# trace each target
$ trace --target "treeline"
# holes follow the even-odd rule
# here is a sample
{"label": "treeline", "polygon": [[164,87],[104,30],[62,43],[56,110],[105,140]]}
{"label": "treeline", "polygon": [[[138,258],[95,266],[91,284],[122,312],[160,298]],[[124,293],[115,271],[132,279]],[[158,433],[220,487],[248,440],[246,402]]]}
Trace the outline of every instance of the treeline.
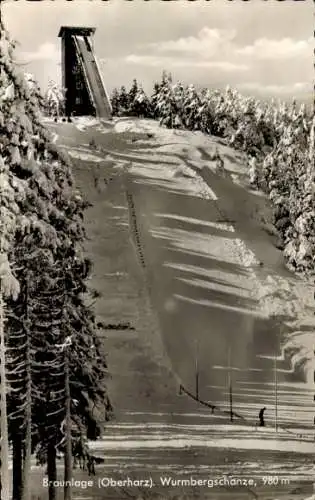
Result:
{"label": "treeline", "polygon": [[[100,435],[103,423],[110,418],[112,410],[106,387],[108,376],[105,354],[99,339],[93,310],[88,301],[92,302],[93,290],[88,289],[87,282],[92,264],[83,254],[84,237],[83,217],[87,204],[75,188],[68,159],[60,154],[50,141],[49,134],[41,124],[40,99],[38,88],[16,71],[13,62],[13,44],[1,22],[0,129],[1,142],[0,161],[0,331],[1,461],[1,500],[29,500],[31,491],[31,457],[35,455],[40,463],[47,466],[50,500],[56,499],[56,490],[53,483],[57,476],[57,454],[64,457],[65,500],[71,499],[72,452],[78,442],[83,443],[88,439],[95,439]],[[13,463],[12,478],[9,470],[9,458],[11,454]]]}
{"label": "treeline", "polygon": [[142,88],[138,83],[135,78],[131,87],[128,93],[124,85],[118,90],[114,89],[111,96],[112,111],[114,116],[133,116],[145,118],[152,117],[152,105],[150,99],[146,95]]}
{"label": "treeline", "polygon": [[129,91],[124,87],[119,90],[115,89],[112,95],[113,113],[118,116],[134,116],[157,119],[161,125],[171,128],[184,129],[201,132],[223,138],[228,145],[247,153],[249,174],[252,185],[267,193],[274,206],[274,223],[280,236],[279,247],[283,249],[288,267],[299,272],[314,272],[315,241],[314,164],[314,113],[309,113],[304,105],[298,106],[294,100],[290,105],[273,101],[269,103],[241,95],[238,91],[228,87],[225,91],[213,90],[198,90],[192,85],[186,86],[179,82],[173,84],[171,75],[163,73],[161,82],[155,83],[152,95],[147,96],[135,79]]}

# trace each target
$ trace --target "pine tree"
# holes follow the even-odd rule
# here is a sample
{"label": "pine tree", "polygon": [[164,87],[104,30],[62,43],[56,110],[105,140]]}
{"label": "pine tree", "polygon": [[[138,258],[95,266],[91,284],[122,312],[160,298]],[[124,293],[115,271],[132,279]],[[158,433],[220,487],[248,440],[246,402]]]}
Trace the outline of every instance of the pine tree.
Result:
{"label": "pine tree", "polygon": [[[13,241],[19,213],[19,209],[16,200],[16,190],[22,191],[21,183],[14,182],[14,177],[11,173],[8,161],[2,146],[0,153],[0,214],[1,218],[0,233],[0,371],[0,378],[1,444],[1,498],[4,500],[9,500],[10,483],[9,472],[9,434],[7,410],[7,363],[8,359],[5,333],[7,318],[6,300],[11,299],[16,300],[19,293],[19,284],[14,275],[8,257]],[[6,107],[6,95],[3,91],[8,89],[0,85],[1,90],[0,95],[0,125],[4,125],[5,120],[4,111]],[[5,35],[2,25],[0,25],[1,35]],[[3,73],[0,77],[2,85],[4,82]],[[1,53],[1,60],[4,55]]]}
{"label": "pine tree", "polygon": [[43,106],[47,115],[55,117],[56,119],[61,116],[65,114],[65,91],[59,87],[54,81],[50,81],[46,92],[43,99]]}
{"label": "pine tree", "polygon": [[0,292],[0,375],[1,379],[0,384],[0,400],[1,421],[0,425],[1,433],[1,491],[1,498],[4,500],[9,500],[10,496],[9,460],[8,420],[7,415],[7,384],[6,361],[5,325],[6,319],[6,313],[5,300],[10,292],[6,290],[7,287],[12,285],[5,282],[11,282],[12,278],[9,268],[3,261],[5,261],[5,254],[1,251],[1,255]]}
{"label": "pine tree", "polygon": [[118,116],[120,111],[119,93],[116,87],[114,89],[111,96],[111,100],[112,110],[113,116]]}
{"label": "pine tree", "polygon": [[120,113],[124,115],[128,114],[129,104],[129,100],[127,92],[125,86],[121,86],[119,94],[119,101]]}
{"label": "pine tree", "polygon": [[[2,83],[0,94],[1,111],[0,130],[4,138],[0,165],[1,173],[1,216],[5,222],[0,233],[3,258],[2,286],[7,302],[5,332],[3,323],[1,332],[9,349],[9,355],[6,360],[7,371],[1,378],[4,409],[2,413],[3,437],[8,424],[5,415],[6,397],[9,405],[9,431],[13,447],[14,465],[14,491],[17,499],[27,500],[30,490],[28,480],[30,476],[30,454],[36,450],[46,456],[49,479],[54,481],[56,474],[56,452],[64,438],[63,422],[70,417],[88,431],[89,422],[93,419],[92,406],[101,403],[110,408],[106,387],[107,368],[105,358],[99,354],[99,349],[87,351],[86,346],[95,343],[96,330],[92,315],[81,295],[88,291],[85,283],[90,265],[81,255],[80,246],[84,243],[85,235],[82,224],[83,212],[87,205],[74,189],[70,163],[49,141],[49,135],[41,124],[38,96],[12,65],[12,46],[2,24],[1,31],[6,42],[1,45]],[[60,346],[66,344],[71,324],[72,348],[66,354],[60,352]],[[68,450],[65,476],[70,478],[71,457],[68,432]],[[1,466],[2,483],[7,488],[7,467]],[[2,465],[7,462],[7,448],[4,440]],[[55,490],[52,485],[49,489],[49,499],[55,498]],[[13,277],[10,265],[14,261],[17,280]],[[80,353],[76,359],[71,356],[72,351]],[[65,490],[66,498],[70,498],[71,491]],[[17,297],[17,283],[20,283],[20,293]],[[5,387],[6,379],[9,385],[8,394]],[[77,394],[77,387],[86,394]]]}
{"label": "pine tree", "polygon": [[135,100],[139,89],[138,84],[136,79],[134,79],[131,87],[128,93],[128,114],[132,116],[136,115],[136,108],[135,110],[136,105]]}
{"label": "pine tree", "polygon": [[137,92],[134,98],[133,110],[133,114],[138,117],[143,118],[149,118],[151,114],[151,109],[150,102],[142,87],[139,87]]}

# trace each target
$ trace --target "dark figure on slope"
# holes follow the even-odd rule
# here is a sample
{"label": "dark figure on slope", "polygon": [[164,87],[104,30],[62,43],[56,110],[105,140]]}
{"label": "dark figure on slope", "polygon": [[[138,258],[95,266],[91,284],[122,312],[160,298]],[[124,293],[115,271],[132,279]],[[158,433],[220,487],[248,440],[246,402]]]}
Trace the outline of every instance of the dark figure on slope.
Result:
{"label": "dark figure on slope", "polygon": [[260,420],[259,426],[265,426],[264,415],[264,413],[266,409],[265,407],[261,409],[259,413],[259,422]]}

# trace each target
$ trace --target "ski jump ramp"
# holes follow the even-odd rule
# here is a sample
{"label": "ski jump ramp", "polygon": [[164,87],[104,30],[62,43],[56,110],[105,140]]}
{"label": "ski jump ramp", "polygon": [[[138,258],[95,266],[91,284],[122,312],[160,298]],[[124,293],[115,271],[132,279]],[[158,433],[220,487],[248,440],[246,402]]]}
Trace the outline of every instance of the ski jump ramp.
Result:
{"label": "ski jump ramp", "polygon": [[71,27],[61,27],[60,31],[58,36],[62,38],[62,72],[63,86],[66,90],[66,113],[68,116],[75,115],[94,115],[108,119],[112,117],[112,109],[109,98],[92,45],[91,36],[95,33],[95,28]]}

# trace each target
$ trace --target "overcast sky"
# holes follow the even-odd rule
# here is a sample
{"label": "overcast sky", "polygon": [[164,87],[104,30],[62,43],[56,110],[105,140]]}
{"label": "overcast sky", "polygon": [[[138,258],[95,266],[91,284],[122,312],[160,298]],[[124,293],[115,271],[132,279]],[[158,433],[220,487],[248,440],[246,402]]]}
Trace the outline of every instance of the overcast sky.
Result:
{"label": "overcast sky", "polygon": [[20,61],[30,62],[25,67],[25,71],[33,73],[44,90],[50,78],[61,83],[60,70],[60,40],[57,36],[61,25],[87,26],[96,27],[94,42],[95,52],[100,62],[106,85],[110,93],[115,86],[129,86],[134,76],[140,81],[146,91],[150,91],[155,80],[160,78],[163,69],[173,72],[173,79],[208,87],[224,87],[228,84],[239,89],[244,93],[252,93],[264,97],[269,95],[286,99],[293,97],[311,100],[314,75],[313,64],[313,0],[297,1],[253,0],[249,2],[220,0],[190,2],[183,0],[169,2],[158,0],[128,2],[124,0],[110,0],[106,3],[99,0],[75,0],[69,3],[64,0],[33,2],[7,0],[2,6],[3,19],[12,37],[20,43],[15,57]]}

